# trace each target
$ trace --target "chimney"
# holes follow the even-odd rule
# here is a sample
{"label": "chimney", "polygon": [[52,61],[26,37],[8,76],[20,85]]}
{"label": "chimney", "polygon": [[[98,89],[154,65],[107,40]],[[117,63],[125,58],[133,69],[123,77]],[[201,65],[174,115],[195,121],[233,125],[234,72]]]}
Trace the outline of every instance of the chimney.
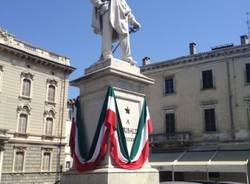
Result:
{"label": "chimney", "polygon": [[190,55],[198,54],[197,53],[197,47],[196,43],[193,42],[189,44]]}
{"label": "chimney", "polygon": [[240,37],[241,45],[245,45],[249,44],[249,39],[247,35],[243,35]]}
{"label": "chimney", "polygon": [[142,63],[144,67],[145,66],[151,63],[150,58],[149,57],[145,57],[142,59]]}

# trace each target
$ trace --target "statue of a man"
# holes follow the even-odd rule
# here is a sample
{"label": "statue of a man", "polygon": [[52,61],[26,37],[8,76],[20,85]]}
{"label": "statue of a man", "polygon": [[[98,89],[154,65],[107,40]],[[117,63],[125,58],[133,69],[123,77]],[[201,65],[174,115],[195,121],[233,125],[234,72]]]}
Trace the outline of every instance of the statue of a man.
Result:
{"label": "statue of a man", "polygon": [[94,7],[92,26],[96,34],[102,35],[102,60],[104,61],[108,59],[112,58],[112,43],[118,40],[120,44],[122,56],[122,60],[126,61],[132,64],[135,63],[131,55],[130,43],[129,36],[129,24],[136,30],[140,28],[141,26],[136,20],[134,16],[131,12],[131,10],[125,0],[91,0]]}

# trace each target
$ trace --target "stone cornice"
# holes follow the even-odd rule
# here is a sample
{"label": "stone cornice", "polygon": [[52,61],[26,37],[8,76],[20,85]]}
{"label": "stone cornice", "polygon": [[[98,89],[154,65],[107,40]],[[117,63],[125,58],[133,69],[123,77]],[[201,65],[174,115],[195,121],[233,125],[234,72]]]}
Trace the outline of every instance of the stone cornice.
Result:
{"label": "stone cornice", "polygon": [[0,28],[0,43],[2,43],[9,46],[30,52],[34,54],[48,59],[66,65],[70,65],[70,59],[66,57],[52,52],[39,47],[33,45],[29,43],[16,39],[16,37],[5,30]]}
{"label": "stone cornice", "polygon": [[53,67],[57,69],[61,70],[66,73],[68,74],[72,73],[75,69],[75,68],[68,65],[64,64],[51,60],[50,60],[46,58],[41,57],[40,55],[31,53],[27,51],[19,49],[19,48],[12,47],[8,45],[6,45],[0,42],[0,51],[8,52],[9,53],[15,55],[15,56],[35,63],[45,65],[43,66]]}
{"label": "stone cornice", "polygon": [[31,45],[21,41],[17,40],[14,36],[7,34],[2,34],[2,30],[0,28],[0,51],[4,51],[12,54],[20,58],[28,60],[35,63],[42,64],[46,66],[54,67],[65,72],[69,74],[73,72],[75,68],[70,66],[70,60],[67,58],[45,50]]}
{"label": "stone cornice", "polygon": [[61,146],[59,145],[64,146],[68,143],[53,142],[45,141],[38,142],[36,141],[30,141],[20,140],[16,140],[11,139],[8,143],[15,144],[19,144],[34,145],[41,145],[46,146],[44,145],[53,146]]}
{"label": "stone cornice", "polygon": [[128,79],[132,81],[139,81],[144,84],[149,85],[154,83],[154,79],[152,79],[140,73],[140,69],[136,66],[134,66],[127,62],[114,58],[107,60],[106,61],[97,63],[86,69],[85,70],[85,75],[79,78],[69,82],[73,86],[78,86],[81,82],[86,81],[84,82],[91,81],[95,78],[101,78],[105,76],[110,76],[117,77],[117,76]]}
{"label": "stone cornice", "polygon": [[169,67],[177,65],[183,65],[188,63],[201,62],[211,60],[221,59],[226,58],[239,57],[242,55],[249,55],[250,57],[250,44],[246,45],[235,46],[223,49],[214,50],[206,52],[193,55],[185,56],[173,59],[168,60],[161,62],[151,64],[144,66],[141,67],[141,71],[146,73],[148,71],[155,70],[167,67]]}

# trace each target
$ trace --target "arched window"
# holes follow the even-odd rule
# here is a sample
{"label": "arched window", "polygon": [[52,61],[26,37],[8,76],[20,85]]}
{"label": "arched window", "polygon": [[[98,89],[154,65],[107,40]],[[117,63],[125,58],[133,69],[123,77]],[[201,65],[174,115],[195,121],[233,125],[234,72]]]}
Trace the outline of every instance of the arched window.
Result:
{"label": "arched window", "polygon": [[17,134],[15,135],[20,136],[18,135],[24,136],[22,135],[27,134],[28,130],[29,118],[31,110],[31,106],[30,108],[29,104],[24,104],[17,107],[17,126],[16,128]]}
{"label": "arched window", "polygon": [[32,74],[28,72],[22,72],[20,78],[21,76],[21,87],[20,96],[25,98],[29,97],[27,98],[31,98],[32,94],[31,95],[32,91],[32,86],[33,76],[34,78],[33,74]]}
{"label": "arched window", "polygon": [[23,78],[22,87],[22,96],[29,97],[30,97],[31,91],[31,81],[30,80],[25,78],[24,80]]}
{"label": "arched window", "polygon": [[56,114],[54,110],[55,109],[49,109],[45,111],[44,114],[44,130],[43,132],[45,136],[43,137],[51,138],[52,135],[53,137],[53,130],[55,115]]}
{"label": "arched window", "polygon": [[50,102],[54,102],[55,100],[55,86],[53,85],[49,85],[48,88],[48,101]]}
{"label": "arched window", "polygon": [[46,122],[45,129],[45,135],[51,136],[53,132],[53,118],[49,117],[47,117],[46,120],[45,124]]}
{"label": "arched window", "polygon": [[26,133],[27,129],[28,115],[26,114],[20,114],[19,117],[18,132],[21,133]]}

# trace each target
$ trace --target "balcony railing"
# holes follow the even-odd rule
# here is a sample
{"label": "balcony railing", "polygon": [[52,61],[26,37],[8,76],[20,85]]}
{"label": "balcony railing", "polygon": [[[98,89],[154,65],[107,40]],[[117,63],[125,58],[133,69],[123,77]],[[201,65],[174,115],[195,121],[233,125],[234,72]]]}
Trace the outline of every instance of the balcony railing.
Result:
{"label": "balcony railing", "polygon": [[7,142],[9,139],[8,135],[7,137],[8,130],[6,129],[0,129],[0,152],[3,148],[3,144]]}
{"label": "balcony railing", "polygon": [[154,134],[150,136],[150,143],[155,144],[162,144],[160,143],[167,144],[183,144],[190,143],[192,140],[191,133],[189,132],[175,132],[177,133],[165,134]]}
{"label": "balcony railing", "polygon": [[0,136],[6,136],[8,131],[8,129],[1,129],[0,127]]}

